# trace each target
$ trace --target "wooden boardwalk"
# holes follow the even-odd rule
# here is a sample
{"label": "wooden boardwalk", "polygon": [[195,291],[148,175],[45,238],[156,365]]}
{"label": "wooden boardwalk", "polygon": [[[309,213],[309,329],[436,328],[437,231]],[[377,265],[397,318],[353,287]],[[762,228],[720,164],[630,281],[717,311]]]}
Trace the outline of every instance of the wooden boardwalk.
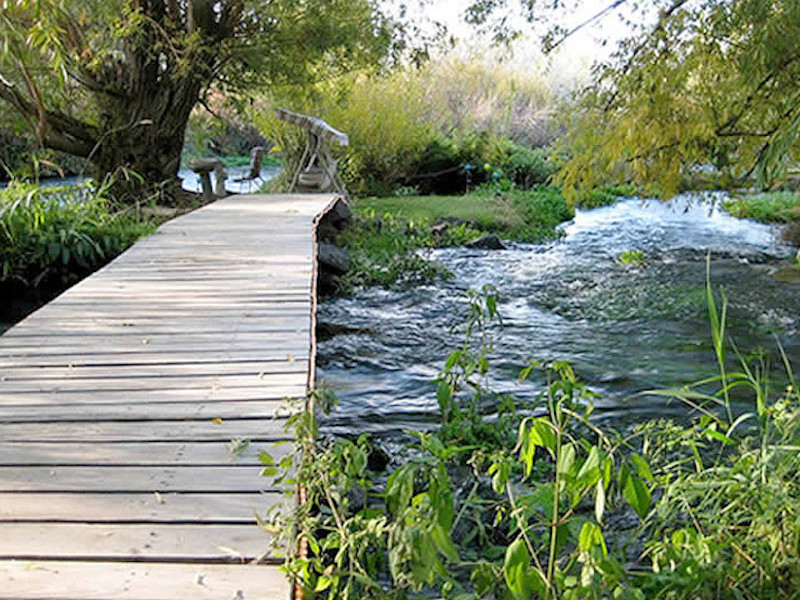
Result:
{"label": "wooden boardwalk", "polygon": [[[314,220],[335,200],[331,195],[233,196],[172,221],[0,337],[0,599],[9,600],[286,600],[291,591],[274,557],[264,556],[270,540],[254,519],[272,504],[290,501],[260,476],[258,453],[284,438],[284,398],[304,399],[313,381],[314,270],[315,266]],[[251,441],[241,456],[231,453],[228,444],[234,439]]]}

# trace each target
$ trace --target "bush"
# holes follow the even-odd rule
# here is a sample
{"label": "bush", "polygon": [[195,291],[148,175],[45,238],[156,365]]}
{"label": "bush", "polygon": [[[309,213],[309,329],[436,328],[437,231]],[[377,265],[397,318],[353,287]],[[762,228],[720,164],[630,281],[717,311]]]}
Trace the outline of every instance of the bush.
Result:
{"label": "bush", "polygon": [[550,147],[542,147],[533,149],[521,145],[515,144],[507,160],[502,166],[507,176],[512,181],[519,187],[523,189],[529,189],[536,185],[548,183],[551,176],[558,171],[563,163],[563,157],[556,154],[554,149]]}
{"label": "bush", "polygon": [[27,133],[6,129],[0,129],[0,181],[6,181],[11,179],[15,176],[33,179],[73,175],[83,172],[86,167],[86,161],[82,158],[48,149],[42,149],[38,147],[34,138]]}
{"label": "bush", "polygon": [[578,192],[576,198],[575,202],[578,207],[585,209],[597,208],[614,204],[622,197],[632,196],[636,194],[636,190],[635,186],[628,184],[620,185],[604,185],[587,190]]}
{"label": "bush", "polygon": [[110,260],[138,239],[154,230],[155,224],[141,221],[132,208],[117,210],[98,192],[83,187],[41,188],[33,185],[13,182],[0,193],[0,283],[15,280],[32,287],[54,282],[70,283],[91,272]]}
{"label": "bush", "polygon": [[[264,454],[265,474],[283,483],[300,478],[306,483],[308,503],[276,517],[275,526],[292,545],[301,533],[310,548],[306,556],[287,555],[286,568],[307,595],[316,598],[399,600],[428,597],[459,599],[668,600],[766,600],[796,598],[800,583],[800,451],[800,391],[783,352],[785,386],[775,386],[762,354],[739,358],[739,369],[728,369],[724,301],[719,310],[710,283],[706,289],[713,344],[719,367],[717,375],[683,388],[648,393],[685,402],[688,414],[680,423],[661,418],[641,425],[625,436],[590,418],[597,395],[579,380],[568,363],[530,364],[520,372],[520,383],[532,380],[541,392],[538,398],[525,400],[489,390],[498,302],[496,291],[470,292],[465,342],[448,356],[430,392],[439,407],[440,424],[427,433],[410,432],[402,454],[390,462],[370,460],[374,449],[369,436],[317,444],[314,416],[299,410],[288,422],[302,448],[279,463]],[[735,413],[730,400],[734,394],[749,405]]]}

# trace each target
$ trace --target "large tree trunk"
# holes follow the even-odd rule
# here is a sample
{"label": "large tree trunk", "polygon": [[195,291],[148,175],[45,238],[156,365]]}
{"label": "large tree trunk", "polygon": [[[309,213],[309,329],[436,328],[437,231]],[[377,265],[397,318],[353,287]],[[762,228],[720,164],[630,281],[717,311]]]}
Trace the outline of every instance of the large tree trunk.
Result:
{"label": "large tree trunk", "polygon": [[177,174],[179,169],[186,127],[190,113],[199,98],[201,83],[191,75],[183,78],[169,79],[164,78],[150,87],[146,82],[135,99],[108,97],[103,107],[107,119],[102,128],[104,133],[89,157],[93,175],[99,182],[106,181],[110,183],[114,198],[127,203],[146,203],[154,200],[159,203],[172,205],[181,203],[183,196]]}

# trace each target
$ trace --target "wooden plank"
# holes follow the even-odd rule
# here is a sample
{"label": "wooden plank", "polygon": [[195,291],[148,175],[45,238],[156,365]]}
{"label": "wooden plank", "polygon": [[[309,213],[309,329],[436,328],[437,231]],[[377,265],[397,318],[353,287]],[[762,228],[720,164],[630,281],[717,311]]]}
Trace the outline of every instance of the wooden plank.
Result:
{"label": "wooden plank", "polygon": [[105,349],[110,353],[121,351],[146,351],[158,348],[168,348],[172,350],[189,349],[225,349],[238,350],[242,349],[255,350],[262,349],[266,354],[271,348],[300,345],[304,347],[310,347],[310,335],[299,335],[295,332],[268,331],[264,332],[228,332],[227,336],[223,337],[216,333],[200,332],[185,332],[179,336],[161,334],[152,335],[142,331],[132,337],[128,331],[104,336],[88,335],[81,337],[80,331],[69,335],[54,336],[43,332],[31,332],[25,335],[19,335],[17,330],[0,337],[0,350],[4,354],[17,352],[24,348],[27,353],[35,352],[41,354],[69,352],[79,354],[83,348],[87,353]]}
{"label": "wooden plank", "polygon": [[169,336],[176,337],[186,334],[215,334],[219,340],[226,335],[233,335],[241,333],[273,333],[294,334],[299,337],[305,337],[309,327],[296,319],[277,319],[244,322],[235,320],[223,321],[188,323],[183,327],[178,324],[149,323],[145,324],[133,321],[111,322],[100,324],[89,324],[85,321],[62,321],[57,325],[47,329],[28,321],[14,327],[14,337],[34,336],[39,337],[44,333],[53,337],[78,336],[89,338],[116,336],[136,336],[147,339],[157,336]]}
{"label": "wooden plank", "polygon": [[260,476],[262,466],[223,465],[199,467],[189,466],[170,466],[154,467],[105,465],[83,466],[48,466],[0,467],[0,492],[113,492],[117,493],[146,492],[256,492],[277,491],[271,479]]}
{"label": "wooden plank", "polygon": [[52,523],[45,527],[38,523],[5,523],[0,541],[0,559],[36,559],[45,557],[105,560],[173,560],[185,562],[196,561],[240,561],[253,560],[268,552],[270,536],[254,525],[204,525],[132,524],[128,525]]}
{"label": "wooden plank", "polygon": [[288,398],[303,398],[306,392],[306,383],[279,383],[271,384],[267,381],[254,386],[230,387],[211,386],[206,388],[192,389],[178,388],[172,389],[132,390],[117,393],[105,391],[81,390],[42,391],[25,393],[13,392],[6,393],[0,386],[0,404],[12,406],[30,406],[35,405],[44,406],[86,404],[117,404],[121,402],[142,403],[178,402],[266,400],[280,400]]}
{"label": "wooden plank", "polygon": [[285,419],[252,419],[211,421],[130,421],[63,423],[0,423],[0,437],[3,441],[62,442],[83,441],[87,442],[102,441],[136,442],[143,443],[167,441],[216,441],[225,442],[235,439],[248,439],[258,441],[274,441],[288,439],[290,434],[285,431]]}
{"label": "wooden plank", "polygon": [[83,348],[79,351],[59,352],[31,349],[22,349],[9,352],[0,347],[0,369],[19,369],[36,370],[43,367],[59,367],[70,368],[187,365],[192,364],[199,370],[205,365],[242,363],[259,361],[272,362],[280,360],[291,362],[305,362],[309,359],[308,344],[298,343],[293,347],[268,347],[262,350],[229,348],[221,347],[187,352],[186,347],[160,348],[151,348],[140,343],[136,351],[110,351],[99,346],[89,349]]}
{"label": "wooden plank", "polygon": [[275,565],[237,565],[130,563],[105,563],[69,561],[42,561],[2,560],[0,564],[0,578],[3,600],[176,600],[180,599],[203,600],[289,600],[291,589],[285,575]]}
{"label": "wooden plank", "polygon": [[246,400],[248,401],[201,403],[188,402],[176,403],[146,403],[139,404],[123,403],[64,405],[57,404],[44,411],[41,405],[25,406],[10,406],[0,403],[0,423],[69,422],[94,421],[168,420],[227,419],[271,419],[286,412],[286,403],[282,400]]}
{"label": "wooden plank", "polygon": [[304,361],[288,360],[285,356],[280,359],[257,361],[242,361],[206,362],[201,366],[196,363],[183,363],[170,364],[158,363],[150,365],[131,365],[119,364],[107,366],[73,365],[64,367],[58,366],[35,366],[5,367],[0,375],[0,387],[19,382],[36,381],[46,385],[52,380],[60,382],[84,380],[104,380],[111,379],[127,383],[129,379],[152,378],[163,379],[197,377],[202,373],[202,377],[233,376],[252,376],[262,380],[273,374],[285,375],[294,373],[306,375],[308,367]]}
{"label": "wooden plank", "polygon": [[228,440],[224,442],[153,442],[145,444],[126,442],[40,442],[24,441],[18,442],[0,441],[0,466],[71,466],[113,465],[122,466],[161,466],[260,465],[259,453],[263,450],[279,460],[293,450],[293,443],[289,441],[277,442],[248,442],[247,447],[233,454],[231,444]]}
{"label": "wooden plank", "polygon": [[0,381],[0,398],[7,394],[47,393],[58,394],[71,391],[91,394],[101,392],[161,391],[166,390],[203,390],[217,388],[250,388],[258,386],[264,386],[263,390],[266,395],[269,386],[278,387],[297,384],[304,379],[303,374],[296,370],[292,371],[287,369],[287,373],[273,373],[242,375],[211,375],[183,376],[155,378],[104,379],[66,379],[51,381]]}
{"label": "wooden plank", "polygon": [[257,524],[256,515],[265,516],[273,506],[288,511],[295,503],[295,496],[275,492],[257,493],[154,493],[5,493],[0,496],[0,522],[38,522],[42,523],[59,522],[116,523],[187,523]]}

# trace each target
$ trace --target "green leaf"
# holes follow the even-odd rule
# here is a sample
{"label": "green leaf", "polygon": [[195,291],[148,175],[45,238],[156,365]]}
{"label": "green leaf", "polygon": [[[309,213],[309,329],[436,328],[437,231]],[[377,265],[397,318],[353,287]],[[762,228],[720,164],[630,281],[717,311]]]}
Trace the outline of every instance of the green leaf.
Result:
{"label": "green leaf", "polygon": [[596,481],[595,477],[600,479],[600,471],[599,469],[601,457],[599,449],[595,446],[592,446],[586,459],[583,463],[576,477],[578,484],[582,487],[587,487],[593,485]]}
{"label": "green leaf", "polygon": [[633,465],[637,475],[642,479],[648,481],[654,481],[654,478],[650,469],[649,465],[646,460],[639,455],[635,453],[631,458]]}
{"label": "green leaf", "polygon": [[597,524],[587,521],[583,525],[579,534],[578,547],[579,551],[584,552],[588,552],[594,548],[600,548],[603,556],[607,555],[607,549],[601,529]]}
{"label": "green leaf", "polygon": [[444,369],[445,372],[450,372],[457,362],[461,355],[461,351],[458,350],[451,353],[448,358],[445,364]]}
{"label": "green leaf", "polygon": [[575,460],[576,454],[575,448],[573,444],[569,443],[563,445],[557,460],[557,472],[560,474],[565,474],[569,472],[573,465]]}
{"label": "green leaf", "polygon": [[331,576],[325,575],[321,575],[317,580],[314,590],[315,592],[319,592],[323,591],[327,589],[331,586],[332,580]]}
{"label": "green leaf", "polygon": [[389,511],[396,516],[408,506],[412,498],[416,465],[412,464],[406,464],[393,472],[388,478],[386,488],[386,500]]}
{"label": "green leaf", "polygon": [[503,571],[506,583],[513,596],[517,600],[530,600],[533,589],[532,582],[528,574],[532,571],[531,562],[531,557],[525,544],[522,538],[518,538],[508,547],[506,551]]}
{"label": "green leaf", "polygon": [[460,558],[456,547],[447,531],[440,525],[436,524],[431,529],[431,536],[437,549],[444,557],[453,562],[457,562]]}
{"label": "green leaf", "polygon": [[595,504],[594,508],[595,512],[595,516],[598,522],[601,523],[604,515],[605,503],[605,490],[602,479],[598,481],[595,487]]}
{"label": "green leaf", "polygon": [[623,495],[630,506],[634,509],[641,519],[645,518],[651,506],[651,495],[647,488],[638,477],[629,474],[625,482],[623,490]]}

